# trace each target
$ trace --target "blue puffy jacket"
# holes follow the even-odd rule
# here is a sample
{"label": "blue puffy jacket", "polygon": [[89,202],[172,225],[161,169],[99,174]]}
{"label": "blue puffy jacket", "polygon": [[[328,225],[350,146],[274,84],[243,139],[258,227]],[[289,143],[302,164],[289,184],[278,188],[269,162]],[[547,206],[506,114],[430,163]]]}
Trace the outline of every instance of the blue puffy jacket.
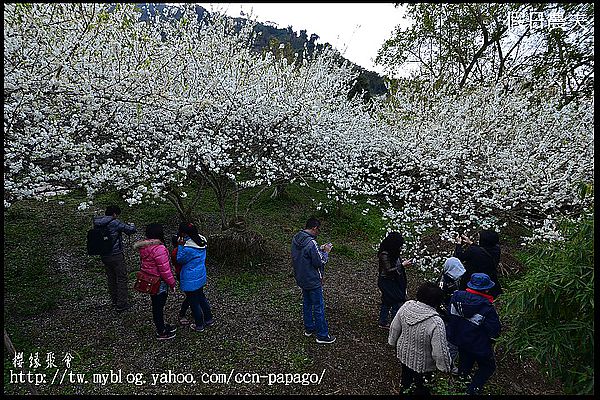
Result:
{"label": "blue puffy jacket", "polygon": [[308,232],[301,230],[292,238],[291,254],[296,282],[301,289],[309,290],[321,287],[321,280],[324,273],[324,266],[328,260],[328,253],[320,249],[314,237]]}
{"label": "blue puffy jacket", "polygon": [[450,300],[450,307],[448,320],[448,324],[446,328],[448,340],[457,346],[460,350],[484,357],[493,356],[492,339],[496,339],[500,333],[500,324],[499,317],[494,307],[490,301],[481,295],[465,291],[460,290],[454,292]]}
{"label": "blue puffy jacket", "polygon": [[131,234],[136,233],[136,229],[133,224],[129,225],[124,223],[118,219],[114,218],[111,216],[99,216],[93,218],[93,222],[94,226],[102,227],[107,226],[108,233],[111,240],[113,244],[111,252],[109,255],[115,255],[123,252],[123,248],[122,233]]}
{"label": "blue puffy jacket", "polygon": [[[184,245],[178,245],[176,261],[182,266],[180,274],[180,287],[182,291],[194,291],[204,286],[207,280],[205,263],[206,257],[206,245],[202,246],[197,245],[192,239],[186,236]],[[205,242],[206,241],[204,237],[200,236]]]}

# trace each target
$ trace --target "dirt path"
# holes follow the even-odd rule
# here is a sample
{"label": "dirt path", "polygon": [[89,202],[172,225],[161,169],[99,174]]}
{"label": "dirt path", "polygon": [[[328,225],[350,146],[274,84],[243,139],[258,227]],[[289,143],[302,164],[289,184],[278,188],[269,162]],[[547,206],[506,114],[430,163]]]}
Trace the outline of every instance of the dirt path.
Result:
{"label": "dirt path", "polygon": [[[32,318],[13,321],[43,354],[50,351],[60,354],[68,352],[74,356],[70,372],[84,374],[89,383],[68,383],[38,386],[40,394],[387,394],[397,394],[400,369],[393,347],[387,345],[387,331],[376,326],[379,294],[376,283],[376,257],[358,262],[333,255],[328,267],[324,288],[330,332],[339,338],[333,345],[319,345],[303,335],[301,295],[291,274],[286,249],[282,249],[266,264],[242,268],[224,268],[209,261],[207,294],[218,322],[201,334],[180,328],[175,339],[165,342],[155,341],[148,297],[131,291],[132,310],[118,315],[108,305],[103,271],[99,260],[90,261],[85,255],[67,252],[55,260],[56,273],[69,277],[64,284],[65,295],[54,310]],[[495,394],[563,394],[558,385],[548,385],[535,367],[499,352],[497,371],[491,379],[487,392]],[[294,374],[320,378],[320,384],[268,384],[269,374]],[[182,378],[192,373],[197,383],[178,383],[152,384],[153,377],[170,370]],[[238,383],[202,382],[202,379],[219,379],[233,372],[248,379],[252,376],[262,377],[260,383]],[[182,293],[169,296],[165,312],[168,321],[175,322]],[[116,374],[121,371],[121,383],[93,383],[93,374]],[[414,289],[422,279],[413,271],[409,271],[409,297],[414,297]],[[124,382],[132,374],[142,374],[147,383],[138,385]],[[135,253],[128,253],[130,271],[137,269]],[[4,393],[22,393],[27,388],[11,386]],[[447,377],[441,374],[438,389],[446,385]],[[134,284],[131,272],[130,287]],[[67,369],[58,367],[61,373]]]}

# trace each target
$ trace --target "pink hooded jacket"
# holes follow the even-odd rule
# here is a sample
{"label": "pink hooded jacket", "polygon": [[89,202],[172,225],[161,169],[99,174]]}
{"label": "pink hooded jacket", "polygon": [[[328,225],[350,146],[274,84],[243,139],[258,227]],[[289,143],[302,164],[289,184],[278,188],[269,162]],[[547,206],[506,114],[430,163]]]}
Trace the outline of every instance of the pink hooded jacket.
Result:
{"label": "pink hooded jacket", "polygon": [[171,269],[169,254],[167,249],[161,241],[157,239],[146,239],[135,243],[133,247],[139,251],[141,262],[141,270],[149,274],[160,276],[162,280],[166,282],[171,288],[175,287],[176,282]]}

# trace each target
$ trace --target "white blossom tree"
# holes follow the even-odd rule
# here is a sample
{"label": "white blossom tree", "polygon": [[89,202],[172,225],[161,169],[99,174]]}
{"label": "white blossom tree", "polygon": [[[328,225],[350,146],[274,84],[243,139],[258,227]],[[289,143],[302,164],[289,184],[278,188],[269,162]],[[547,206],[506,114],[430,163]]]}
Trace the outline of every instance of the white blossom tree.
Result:
{"label": "white blossom tree", "polygon": [[[155,197],[167,197],[182,211],[181,197],[186,196],[178,188],[191,179],[201,179],[214,189],[221,208],[222,225],[226,226],[225,199],[245,189],[288,181],[304,174],[304,179],[319,173],[303,160],[318,147],[316,128],[322,133],[331,128],[318,121],[346,106],[345,95],[353,76],[349,67],[339,66],[332,49],[305,61],[299,68],[285,59],[254,52],[250,49],[253,31],[252,22],[238,28],[229,20],[216,14],[208,24],[197,22],[194,6],[185,7],[181,20],[159,20],[143,23],[136,22],[136,9],[131,5],[120,6],[110,12],[105,7],[93,5],[35,5],[29,6],[12,5],[5,17],[5,59],[12,68],[6,71],[5,100],[9,106],[5,110],[5,206],[22,197],[41,195],[41,188],[84,187],[91,201],[97,192],[110,187],[126,191],[126,200],[131,204]],[[36,139],[45,147],[41,151],[27,152]],[[38,54],[37,61],[24,57],[23,53]],[[19,166],[25,161],[29,169]]]}
{"label": "white blossom tree", "polygon": [[394,138],[389,140],[390,150],[377,168],[379,172],[371,187],[360,184],[372,192],[379,188],[379,198],[385,197],[387,205],[382,208],[390,223],[390,227],[404,231],[414,242],[413,252],[440,257],[434,249],[425,249],[420,241],[423,234],[436,231],[442,239],[450,240],[459,232],[473,233],[479,228],[492,228],[500,231],[510,223],[532,229],[531,239],[540,238],[547,240],[560,239],[556,224],[562,217],[575,217],[593,205],[594,158],[593,133],[593,104],[589,99],[571,103],[561,108],[559,98],[534,99],[526,92],[506,93],[496,88],[484,87],[454,96],[441,94],[424,102],[400,93],[380,109],[380,116],[394,126]]}
{"label": "white blossom tree", "polygon": [[[435,263],[440,251],[424,248],[421,239],[432,231],[449,240],[456,232],[483,227],[501,228],[514,221],[548,237],[560,216],[581,211],[593,202],[593,196],[580,196],[578,190],[593,185],[593,104],[581,99],[558,109],[556,99],[532,99],[522,92],[506,93],[485,86],[453,96],[440,93],[426,100],[400,92],[368,109],[358,100],[346,99],[353,76],[349,65],[340,65],[336,52],[330,49],[303,60],[301,66],[268,52],[252,52],[253,22],[236,26],[230,19],[214,14],[209,21],[198,21],[194,6],[183,6],[180,20],[158,19],[139,23],[139,11],[131,3],[108,10],[106,5],[82,4],[7,4],[4,16],[4,93],[5,207],[22,198],[40,198],[45,190],[85,189],[91,203],[98,192],[118,189],[129,204],[168,198],[185,217],[184,186],[193,181],[212,187],[219,204],[223,229],[249,211],[238,209],[238,194],[252,188],[256,193],[247,206],[275,184],[323,182],[333,202],[355,202],[359,196],[380,207],[391,228],[404,232],[412,253]],[[233,200],[234,209],[227,211],[227,200]]]}

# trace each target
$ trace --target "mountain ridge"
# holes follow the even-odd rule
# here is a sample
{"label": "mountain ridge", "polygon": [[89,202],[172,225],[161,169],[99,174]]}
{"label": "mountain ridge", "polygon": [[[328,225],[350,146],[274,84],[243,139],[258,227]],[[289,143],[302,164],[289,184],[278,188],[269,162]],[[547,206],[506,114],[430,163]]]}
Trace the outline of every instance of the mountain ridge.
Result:
{"label": "mountain ridge", "polygon": [[[293,30],[291,25],[286,28],[278,28],[274,22],[263,23],[256,21],[255,32],[261,32],[253,44],[253,50],[260,51],[274,47],[278,48],[281,43],[291,46],[283,49],[290,56],[297,52],[300,60],[303,56],[305,47],[309,55],[326,47],[333,47],[329,42],[317,43],[319,36],[315,32],[308,37],[307,30],[302,29],[297,32]],[[349,98],[359,95],[367,103],[371,97],[388,94],[388,90],[385,84],[385,78],[347,59],[340,54],[339,56],[342,61],[350,64],[353,70],[359,73],[348,94]],[[178,19],[182,16],[181,10],[175,5],[170,5],[163,3],[136,3],[141,12],[140,21],[145,21],[152,17],[157,17],[167,19],[171,18]],[[210,12],[200,5],[194,5],[199,22],[210,16]],[[227,17],[239,24],[243,24],[249,19],[241,17]]]}

